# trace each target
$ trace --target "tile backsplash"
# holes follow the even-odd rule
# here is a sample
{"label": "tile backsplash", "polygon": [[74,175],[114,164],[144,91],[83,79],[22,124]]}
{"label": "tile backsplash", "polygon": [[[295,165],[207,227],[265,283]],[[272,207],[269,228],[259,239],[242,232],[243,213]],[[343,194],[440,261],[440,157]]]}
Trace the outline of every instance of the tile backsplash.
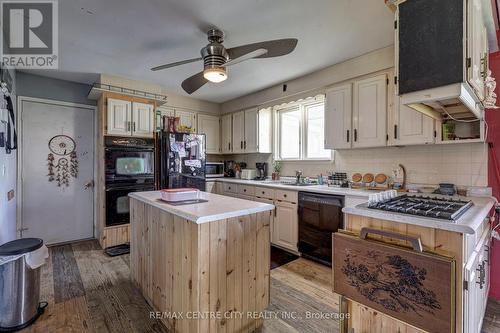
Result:
{"label": "tile backsplash", "polygon": [[[383,173],[387,175],[392,175],[392,170],[399,164],[404,165],[407,171],[407,183],[428,184],[434,185],[443,182],[448,182],[463,186],[487,186],[488,179],[487,175],[488,155],[487,145],[483,143],[463,143],[461,144],[451,144],[416,146],[374,148],[345,150],[335,151],[334,162],[283,162],[281,174],[285,176],[294,175],[295,170],[302,170],[305,176],[315,177],[320,174],[326,174],[331,171],[346,172],[350,175],[357,172],[362,173]],[[245,155],[210,156],[209,160],[216,161],[225,159],[246,162],[249,168],[255,168],[255,162],[268,162],[271,169],[272,154],[249,154]]]}

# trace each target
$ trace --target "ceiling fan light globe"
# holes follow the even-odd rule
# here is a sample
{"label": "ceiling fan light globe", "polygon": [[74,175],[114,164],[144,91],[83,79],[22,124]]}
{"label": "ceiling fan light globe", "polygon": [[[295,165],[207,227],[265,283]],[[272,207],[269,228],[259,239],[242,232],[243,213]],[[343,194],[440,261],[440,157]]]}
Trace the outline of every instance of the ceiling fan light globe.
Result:
{"label": "ceiling fan light globe", "polygon": [[208,68],[204,70],[203,74],[204,78],[211,82],[218,83],[219,83],[227,79],[227,74],[225,68],[221,67],[215,67],[211,68]]}

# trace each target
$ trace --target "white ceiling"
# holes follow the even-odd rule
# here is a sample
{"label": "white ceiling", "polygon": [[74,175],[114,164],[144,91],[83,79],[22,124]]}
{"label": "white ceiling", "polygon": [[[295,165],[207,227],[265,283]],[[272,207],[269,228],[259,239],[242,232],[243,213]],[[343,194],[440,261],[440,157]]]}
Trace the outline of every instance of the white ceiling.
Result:
{"label": "white ceiling", "polygon": [[91,73],[104,73],[161,84],[171,92],[187,95],[180,86],[182,80],[203,69],[201,62],[181,66],[157,72],[149,71],[153,66],[199,56],[199,51],[207,42],[205,32],[210,26],[216,26],[226,32],[224,45],[228,48],[244,44],[281,38],[292,37],[300,39],[296,49],[292,54],[278,58],[254,59],[228,68],[229,79],[220,84],[207,84],[191,96],[214,102],[223,102],[303,75],[393,43],[393,16],[382,0],[178,0],[67,0],[59,2],[60,70],[39,72],[38,74],[75,81],[90,83],[96,77]]}

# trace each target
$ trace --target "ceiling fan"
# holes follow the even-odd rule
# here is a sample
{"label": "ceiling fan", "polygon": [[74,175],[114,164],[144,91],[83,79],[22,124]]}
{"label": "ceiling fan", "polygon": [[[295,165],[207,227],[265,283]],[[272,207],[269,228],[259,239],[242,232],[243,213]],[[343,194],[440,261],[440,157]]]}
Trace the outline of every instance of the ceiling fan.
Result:
{"label": "ceiling fan", "polygon": [[221,82],[227,79],[226,67],[254,58],[266,58],[282,56],[291,53],[296,47],[298,40],[294,38],[280,39],[249,44],[244,45],[227,49],[222,45],[224,34],[220,29],[210,29],[207,33],[209,43],[201,49],[201,57],[180,61],[151,68],[152,71],[157,71],[197,61],[203,60],[204,66],[204,70],[184,80],[181,85],[184,90],[190,95],[209,81],[216,83]]}

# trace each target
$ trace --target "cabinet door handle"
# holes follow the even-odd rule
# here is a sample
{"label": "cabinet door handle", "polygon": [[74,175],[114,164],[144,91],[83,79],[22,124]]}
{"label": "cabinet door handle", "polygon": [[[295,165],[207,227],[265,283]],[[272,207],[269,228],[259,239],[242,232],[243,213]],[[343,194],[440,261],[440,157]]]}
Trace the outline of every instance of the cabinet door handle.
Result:
{"label": "cabinet door handle", "polygon": [[243,141],[240,141],[240,149],[243,149]]}
{"label": "cabinet door handle", "polygon": [[354,142],[357,142],[357,129],[354,129]]}
{"label": "cabinet door handle", "polygon": [[350,140],[350,131],[351,130],[347,129],[346,134],[346,140],[348,144]]}
{"label": "cabinet door handle", "polygon": [[136,129],[136,122],[133,122],[133,130],[135,133]]}
{"label": "cabinet door handle", "polygon": [[416,252],[423,252],[423,249],[421,241],[419,237],[414,237],[406,235],[393,232],[363,227],[360,232],[360,238],[364,240],[367,238],[368,234],[373,234],[385,237],[397,239],[405,241],[408,241]]}
{"label": "cabinet door handle", "polygon": [[230,152],[231,148],[231,143],[228,143],[228,149]]}
{"label": "cabinet door handle", "polygon": [[246,144],[246,139],[244,142],[244,148],[245,150],[247,145]]}
{"label": "cabinet door handle", "polygon": [[397,139],[397,128],[398,128],[396,124],[394,126],[394,139]]}

